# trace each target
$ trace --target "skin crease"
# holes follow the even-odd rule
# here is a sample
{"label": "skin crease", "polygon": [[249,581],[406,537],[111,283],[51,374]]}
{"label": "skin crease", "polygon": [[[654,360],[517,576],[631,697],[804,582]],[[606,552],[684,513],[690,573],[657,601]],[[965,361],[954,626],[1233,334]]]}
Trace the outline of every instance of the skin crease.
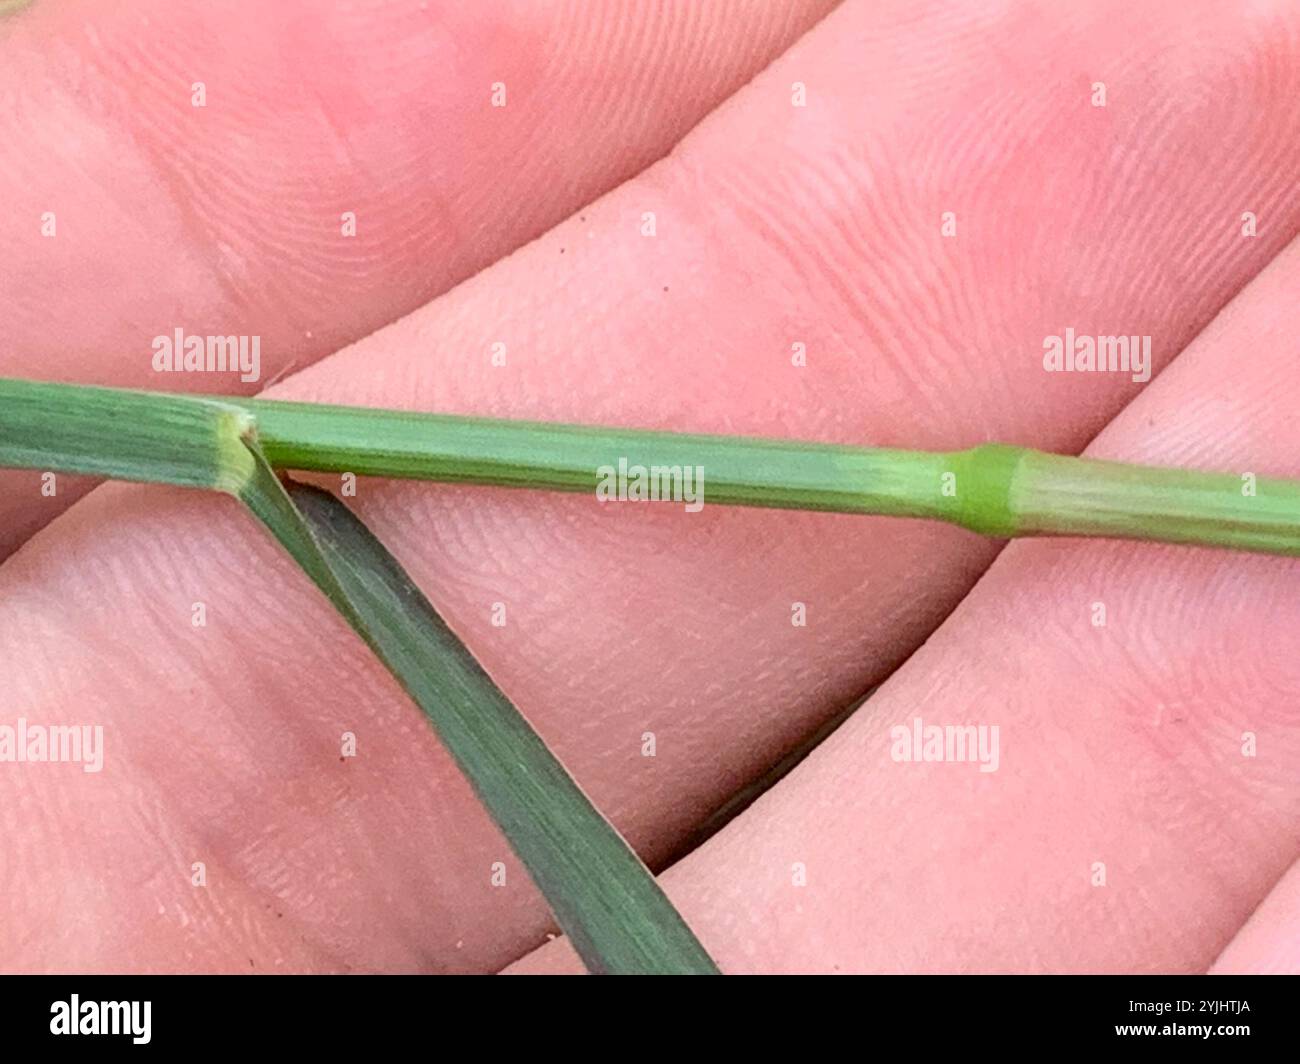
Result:
{"label": "skin crease", "polygon": [[1293,865],[1251,917],[1210,969],[1210,974],[1300,974],[1300,862]]}
{"label": "skin crease", "polygon": [[[733,823],[662,877],[673,901],[725,972],[886,971],[1198,972],[1206,970],[1248,917],[1252,918],[1215,970],[1294,967],[1297,888],[1294,873],[1255,911],[1300,853],[1300,647],[1300,571],[1295,560],[1157,545],[1069,540],[1011,544],[935,636],[811,757]],[[1300,477],[1300,341],[1300,242],[1295,243],[1087,450],[1096,457]],[[890,727],[919,718],[928,723],[999,724],[1001,760],[997,772],[981,774],[972,764],[915,764],[891,759]],[[581,971],[566,943],[556,942],[517,966],[519,972]],[[792,887],[791,865],[806,864],[807,887]],[[1091,624],[1095,601],[1107,607],[1105,627]],[[1105,863],[1106,885],[1093,886],[1094,862]],[[1255,755],[1242,756],[1246,734],[1255,736]]]}
{"label": "skin crease", "polygon": [[[991,438],[1077,450],[1140,389],[1125,377],[1048,377],[1040,366],[1045,334],[1147,332],[1163,365],[1285,244],[1300,222],[1292,183],[1300,142],[1285,72],[1298,27],[1272,14],[1222,16],[1212,3],[1157,9],[1114,3],[1057,14],[1055,7],[941,8],[870,4],[844,6],[690,135],[668,159],[442,299],[276,388],[281,397],[913,446],[954,446]],[[0,669],[10,681],[0,719],[101,721],[113,754],[102,772],[4,772],[4,970],[495,970],[541,940],[546,910],[413,709],[285,561],[230,502],[113,484],[84,500],[0,568]],[[738,510],[610,507],[579,497],[362,482],[355,504],[594,798],[656,867],[698,821],[794,741],[899,664],[972,584],[997,547],[962,531],[912,522]],[[1090,108],[1091,69],[1110,86],[1111,106]],[[1240,237],[1242,209],[1267,220],[1254,240]],[[339,736],[357,732],[360,757],[339,761]],[[809,107],[790,108],[791,82],[809,85]],[[952,208],[960,237],[944,242],[938,220]],[[789,625],[793,601],[808,603],[809,628]],[[508,864],[507,887],[489,887],[492,861]],[[206,862],[208,888],[191,887],[191,864]],[[207,604],[207,628],[190,627],[193,602]],[[794,341],[807,344],[808,366],[789,365]],[[657,757],[639,756],[644,732],[657,734]],[[507,344],[507,366],[489,364],[495,341]],[[504,629],[489,624],[496,601],[509,609]],[[656,212],[656,237],[641,236],[644,212]]]}
{"label": "skin crease", "polygon": [[[419,306],[535,236],[660,157],[699,119],[748,80],[830,8],[832,0],[626,3],[616,0],[546,3],[371,2],[323,5],[305,0],[245,0],[217,5],[191,0],[38,3],[0,22],[0,144],[0,248],[0,282],[5,318],[0,374],[140,387],[251,392],[292,368],[301,368]],[[262,384],[242,383],[237,376],[153,373],[151,340],[179,327],[194,335],[260,335]],[[67,478],[58,497],[41,501],[38,473],[0,471],[0,558],[7,554],[94,483]],[[491,107],[492,85],[507,85],[507,107]],[[341,235],[345,210],[356,214],[355,238]],[[202,80],[207,104],[193,107],[191,85]],[[55,239],[41,233],[44,213],[55,214]]]}

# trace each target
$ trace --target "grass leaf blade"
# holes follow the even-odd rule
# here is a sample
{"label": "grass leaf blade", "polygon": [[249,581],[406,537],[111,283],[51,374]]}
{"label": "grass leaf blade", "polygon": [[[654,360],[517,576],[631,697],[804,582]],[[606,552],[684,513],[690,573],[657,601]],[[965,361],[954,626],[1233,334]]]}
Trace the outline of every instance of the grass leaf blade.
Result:
{"label": "grass leaf blade", "polygon": [[559,923],[591,972],[617,974],[718,974],[718,970],[647,869],[608,821],[597,811],[551,751],[454,634],[394,558],[361,521],[329,493],[301,484],[282,485],[258,452],[258,472],[241,497],[314,581],[419,705],[546,898]]}

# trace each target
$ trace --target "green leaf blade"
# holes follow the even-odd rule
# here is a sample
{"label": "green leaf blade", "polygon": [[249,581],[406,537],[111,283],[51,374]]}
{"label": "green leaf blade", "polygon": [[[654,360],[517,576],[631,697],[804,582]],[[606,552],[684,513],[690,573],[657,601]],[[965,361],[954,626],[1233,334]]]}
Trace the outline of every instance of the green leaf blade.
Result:
{"label": "green leaf blade", "polygon": [[615,974],[718,974],[718,969],[637,856],[591,802],[522,715],[504,695],[383,545],[341,502],[320,489],[291,482],[283,488],[259,454],[259,472],[241,497],[353,626],[419,706],[548,901],[558,922],[591,972]]}

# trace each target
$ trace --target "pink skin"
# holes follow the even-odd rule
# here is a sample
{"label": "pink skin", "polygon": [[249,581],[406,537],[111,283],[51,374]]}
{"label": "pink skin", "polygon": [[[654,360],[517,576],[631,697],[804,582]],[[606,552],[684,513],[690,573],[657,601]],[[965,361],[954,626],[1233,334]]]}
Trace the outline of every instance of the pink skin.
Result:
{"label": "pink skin", "polygon": [[[578,207],[644,168],[828,10],[832,0],[710,2],[704,15],[692,0],[646,3],[463,4],[449,1],[324,5],[306,0],[253,0],[218,5],[190,0],[73,0],[35,5],[0,23],[0,93],[7,148],[0,150],[0,284],[6,321],[0,374],[170,389],[252,391],[292,368],[301,368],[418,306],[552,226]],[[260,335],[263,381],[153,373],[151,340],[180,326],[191,333]],[[0,472],[0,559],[92,484],[68,479],[58,497],[42,503],[36,473]],[[343,238],[341,214],[356,214],[356,237]],[[490,106],[495,82],[507,85],[506,107]],[[42,236],[42,214],[54,211],[57,237]],[[193,107],[191,85],[206,85],[207,106]]]}
{"label": "pink skin", "polygon": [[[1168,5],[1010,6],[997,15],[873,2],[843,6],[687,137],[671,156],[468,283],[274,389],[282,397],[914,446],[952,446],[999,438],[1077,451],[1136,394],[1150,407],[1195,371],[1183,367],[1146,391],[1120,375],[1046,376],[1040,366],[1042,337],[1063,330],[1148,333],[1164,366],[1300,229],[1294,16],[1225,14],[1209,3]],[[1263,635],[1285,644],[1286,562],[1158,548],[1062,543],[1015,545],[954,619],[814,760],[666,878],[728,970],[1075,967],[1203,969],[1295,854],[1284,839],[1296,750],[1264,692],[1296,688],[1284,659],[1243,666]],[[3,719],[103,723],[109,754],[103,774],[39,769],[0,773],[0,808],[28,810],[1,873],[10,908],[0,968],[181,970],[494,970],[540,941],[550,926],[545,907],[412,707],[297,574],[231,503],[179,492],[111,484],[77,505],[0,568],[0,667],[10,679]],[[915,522],[740,510],[610,507],[579,497],[363,481],[355,503],[591,793],[652,864],[660,868],[710,810],[858,692],[885,678],[959,602],[998,548],[962,531]],[[1180,392],[1156,425],[1193,407],[1202,449],[1128,411],[1105,445],[1211,464],[1236,461],[1264,442],[1285,457],[1286,325],[1237,369],[1243,391],[1278,414],[1224,404],[1223,370]],[[1185,660],[1244,672],[1231,712],[1254,711],[1270,744],[1235,786],[1241,766],[1215,747],[1193,773],[1230,811],[1185,788],[1178,732],[1140,733],[1151,699],[1195,715],[1200,682]],[[987,777],[961,766],[894,766],[874,731],[916,713],[1006,721],[1003,768]],[[1123,636],[1161,603],[1196,602],[1169,636],[1156,676]],[[1116,603],[1100,656],[1086,610],[1098,598]],[[1083,896],[1091,860],[1107,860],[1112,886]],[[1225,659],[1211,606],[1237,624]],[[1227,848],[1221,816],[1234,816],[1245,857]],[[339,762],[341,732],[357,733],[360,757]],[[808,863],[809,887],[788,887],[792,861]],[[1089,106],[1091,81],[1107,82],[1110,106]],[[1242,211],[1261,217],[1259,237],[1240,237]],[[958,238],[938,234],[943,211],[957,212]],[[792,82],[808,84],[808,108],[790,107]],[[207,863],[209,887],[191,887],[191,862]],[[794,601],[808,604],[809,627],[789,625]],[[492,862],[508,864],[507,887],[490,887]],[[207,604],[208,627],[190,627],[193,602]],[[790,365],[791,343],[806,343],[809,365]],[[1114,692],[1131,673],[1144,702]],[[507,366],[489,364],[493,342],[507,344]],[[656,733],[657,757],[640,757],[644,732]],[[490,625],[493,602],[507,604],[507,626]],[[641,236],[644,212],[656,212],[656,237]]]}

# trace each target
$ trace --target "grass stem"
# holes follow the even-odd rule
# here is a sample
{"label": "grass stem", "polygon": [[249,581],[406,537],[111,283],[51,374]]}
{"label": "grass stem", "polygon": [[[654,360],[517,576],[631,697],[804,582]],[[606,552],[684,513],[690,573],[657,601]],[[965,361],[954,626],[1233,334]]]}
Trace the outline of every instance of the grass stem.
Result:
{"label": "grass stem", "polygon": [[230,435],[253,431],[266,460],[275,468],[593,493],[608,469],[641,469],[668,485],[686,469],[702,473],[701,498],[708,503],[939,519],[991,536],[1064,535],[1142,539],[1300,556],[1300,483],[1294,480],[1105,462],[998,444],[945,452],[859,447],[809,442],[582,426],[264,400],[204,399],[71,385],[0,379],[0,464],[228,489],[249,471],[228,469]]}

